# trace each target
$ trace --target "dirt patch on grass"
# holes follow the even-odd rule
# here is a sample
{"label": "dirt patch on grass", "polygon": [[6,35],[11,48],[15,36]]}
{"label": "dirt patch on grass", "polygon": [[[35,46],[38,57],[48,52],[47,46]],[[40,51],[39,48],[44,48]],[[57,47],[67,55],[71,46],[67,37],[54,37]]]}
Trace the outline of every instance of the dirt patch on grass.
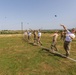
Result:
{"label": "dirt patch on grass", "polygon": [[17,36],[21,36],[23,34],[1,34],[0,37],[12,37]]}

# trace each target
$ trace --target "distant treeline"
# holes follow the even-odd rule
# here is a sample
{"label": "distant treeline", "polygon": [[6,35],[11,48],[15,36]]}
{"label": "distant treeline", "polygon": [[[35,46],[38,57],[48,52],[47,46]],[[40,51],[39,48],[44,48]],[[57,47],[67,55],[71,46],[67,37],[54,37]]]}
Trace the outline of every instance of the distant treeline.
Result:
{"label": "distant treeline", "polygon": [[[0,34],[22,34],[26,31],[28,30],[0,30]],[[55,31],[59,31],[60,32],[64,30],[58,30],[54,29],[56,30],[41,30],[42,33],[54,33]],[[32,29],[32,31],[33,31],[33,30]]]}
{"label": "distant treeline", "polygon": [[20,30],[2,30],[1,29],[0,34],[21,34],[23,32]]}

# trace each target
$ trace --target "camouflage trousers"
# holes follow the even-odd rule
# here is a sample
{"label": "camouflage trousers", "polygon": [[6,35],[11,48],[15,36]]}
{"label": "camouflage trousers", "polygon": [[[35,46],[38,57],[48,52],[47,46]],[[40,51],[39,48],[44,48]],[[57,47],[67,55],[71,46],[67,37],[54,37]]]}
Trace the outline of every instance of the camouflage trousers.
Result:
{"label": "camouflage trousers", "polygon": [[68,56],[70,54],[69,50],[70,52],[71,42],[69,41],[64,41],[64,48],[66,52],[66,56]]}

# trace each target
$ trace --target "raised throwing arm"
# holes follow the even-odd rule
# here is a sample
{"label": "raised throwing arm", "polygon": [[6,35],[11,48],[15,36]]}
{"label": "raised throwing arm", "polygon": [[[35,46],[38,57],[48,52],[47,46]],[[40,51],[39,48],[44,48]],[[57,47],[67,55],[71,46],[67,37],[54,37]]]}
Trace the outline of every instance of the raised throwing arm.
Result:
{"label": "raised throwing arm", "polygon": [[67,29],[64,25],[60,24],[60,26],[61,26],[65,29],[63,30],[67,30]]}

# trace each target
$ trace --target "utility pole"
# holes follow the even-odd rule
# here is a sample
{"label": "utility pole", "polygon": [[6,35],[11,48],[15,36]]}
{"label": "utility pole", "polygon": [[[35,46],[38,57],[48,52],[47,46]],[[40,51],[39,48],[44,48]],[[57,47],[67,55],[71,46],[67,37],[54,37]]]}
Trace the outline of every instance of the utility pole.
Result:
{"label": "utility pole", "polygon": [[23,22],[21,22],[21,30],[23,34]]}

